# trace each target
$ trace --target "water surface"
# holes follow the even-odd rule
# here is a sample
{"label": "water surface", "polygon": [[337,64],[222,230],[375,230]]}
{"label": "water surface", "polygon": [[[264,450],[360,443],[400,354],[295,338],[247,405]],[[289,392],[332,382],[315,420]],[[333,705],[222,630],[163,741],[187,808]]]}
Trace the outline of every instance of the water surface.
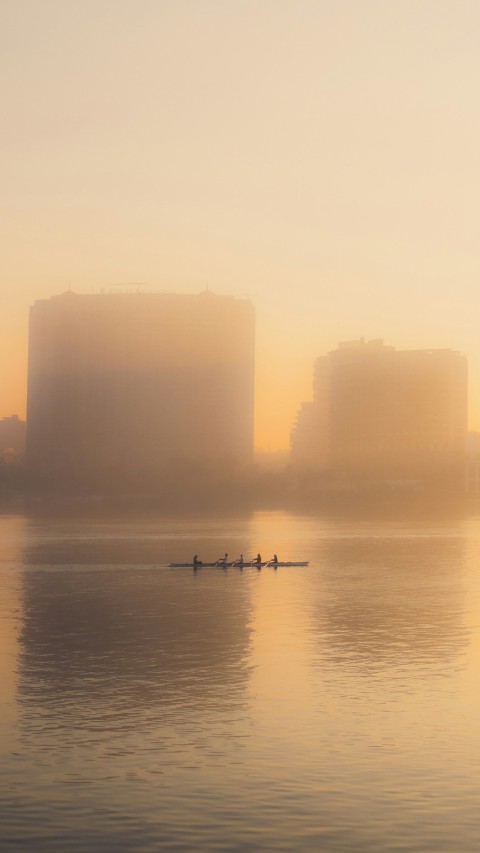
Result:
{"label": "water surface", "polygon": [[[480,518],[415,521],[354,520],[262,512],[241,517],[81,520],[0,516],[0,708],[0,849],[11,851],[250,851],[477,851],[480,847],[479,811],[480,707],[479,672],[480,604]],[[258,552],[311,561],[307,568],[174,570],[166,564],[200,555],[203,559]]]}

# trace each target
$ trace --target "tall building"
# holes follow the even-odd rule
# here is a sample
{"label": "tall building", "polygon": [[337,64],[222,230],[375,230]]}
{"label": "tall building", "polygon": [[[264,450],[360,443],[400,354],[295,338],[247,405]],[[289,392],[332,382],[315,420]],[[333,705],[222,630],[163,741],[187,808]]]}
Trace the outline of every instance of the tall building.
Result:
{"label": "tall building", "polygon": [[466,452],[466,476],[465,489],[467,494],[476,496],[480,495],[480,433],[471,431],[467,433]]}
{"label": "tall building", "polygon": [[[399,351],[380,340],[365,341],[361,340],[341,343],[337,349],[316,360],[314,371],[314,398],[310,414],[310,447],[312,443],[311,431],[315,431],[314,452],[308,451],[309,464],[337,475],[383,479],[415,479],[433,482],[436,478],[460,482],[463,476],[467,415],[467,360],[460,353],[446,349]],[[300,458],[295,446],[300,436],[294,433],[291,445],[295,460]]]}
{"label": "tall building", "polygon": [[250,461],[253,453],[254,358],[254,309],[250,302],[205,292],[197,295],[134,293],[81,295],[70,292],[34,303],[30,315],[27,424],[27,462],[33,482],[41,486],[77,489],[119,488],[138,491],[157,483],[169,468],[186,474],[196,466]]}
{"label": "tall building", "polygon": [[291,434],[291,456],[297,468],[309,468],[320,469],[327,464],[326,451],[326,442],[322,438],[322,414],[325,410],[317,406],[315,402],[303,402],[297,414]]}

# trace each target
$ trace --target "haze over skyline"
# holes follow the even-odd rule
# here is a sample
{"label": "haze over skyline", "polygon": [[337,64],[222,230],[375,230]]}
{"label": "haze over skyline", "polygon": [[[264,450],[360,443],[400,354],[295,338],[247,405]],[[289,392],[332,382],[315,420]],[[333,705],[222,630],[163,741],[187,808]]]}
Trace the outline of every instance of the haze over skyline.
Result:
{"label": "haze over skyline", "polygon": [[476,176],[480,134],[475,98],[480,62],[477,48],[480,8],[477,3],[424,0],[415,3],[278,1],[244,2],[88,2],[4,2],[0,31],[2,55],[2,193],[0,208],[3,236],[1,284],[3,327],[0,342],[1,415],[25,414],[28,309],[33,302],[65,291],[96,292],[122,282],[145,282],[145,289],[197,292],[205,289],[251,299],[256,309],[257,347],[256,376],[257,396],[256,445],[272,449],[287,447],[295,412],[302,401],[311,399],[312,361],[346,339],[380,337],[398,349],[450,347],[464,352],[470,363],[470,428],[480,427],[480,338],[477,327],[479,261],[477,236],[480,201]]}

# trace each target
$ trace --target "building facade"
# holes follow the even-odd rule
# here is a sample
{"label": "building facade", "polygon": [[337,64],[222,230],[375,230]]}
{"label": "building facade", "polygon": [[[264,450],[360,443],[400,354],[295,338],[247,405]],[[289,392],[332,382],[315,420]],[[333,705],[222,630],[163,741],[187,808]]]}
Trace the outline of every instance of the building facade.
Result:
{"label": "building facade", "polygon": [[480,432],[471,432],[467,433],[466,454],[466,472],[465,489],[467,494],[477,497],[480,495]]}
{"label": "building facade", "polygon": [[[399,351],[380,340],[366,341],[362,339],[339,344],[338,348],[315,362],[313,411],[310,416],[316,423],[315,455],[310,454],[310,463],[330,472],[333,476],[363,479],[429,481],[461,481],[463,473],[467,419],[467,361],[460,353],[447,349]],[[297,439],[294,435],[292,450]]]}
{"label": "building facade", "polygon": [[91,490],[124,487],[133,492],[151,488],[170,468],[186,476],[194,467],[250,461],[253,453],[254,366],[254,309],[250,302],[207,292],[196,295],[140,293],[82,295],[68,293],[34,303],[30,315],[27,423],[27,463],[32,482],[40,486]]}

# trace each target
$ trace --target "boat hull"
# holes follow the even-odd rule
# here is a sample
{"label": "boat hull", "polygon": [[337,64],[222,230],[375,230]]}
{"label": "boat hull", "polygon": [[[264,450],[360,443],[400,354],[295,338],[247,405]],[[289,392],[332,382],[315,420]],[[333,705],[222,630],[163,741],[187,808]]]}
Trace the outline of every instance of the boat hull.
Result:
{"label": "boat hull", "polygon": [[304,567],[309,565],[308,561],[300,561],[296,562],[290,561],[280,561],[275,563],[271,561],[265,561],[261,563],[253,562],[245,562],[241,563],[237,562],[230,562],[226,563],[218,562],[214,563],[208,562],[197,563],[196,567],[193,563],[170,563],[169,568],[236,568],[253,567],[260,568],[269,567],[273,568],[282,567]]}

